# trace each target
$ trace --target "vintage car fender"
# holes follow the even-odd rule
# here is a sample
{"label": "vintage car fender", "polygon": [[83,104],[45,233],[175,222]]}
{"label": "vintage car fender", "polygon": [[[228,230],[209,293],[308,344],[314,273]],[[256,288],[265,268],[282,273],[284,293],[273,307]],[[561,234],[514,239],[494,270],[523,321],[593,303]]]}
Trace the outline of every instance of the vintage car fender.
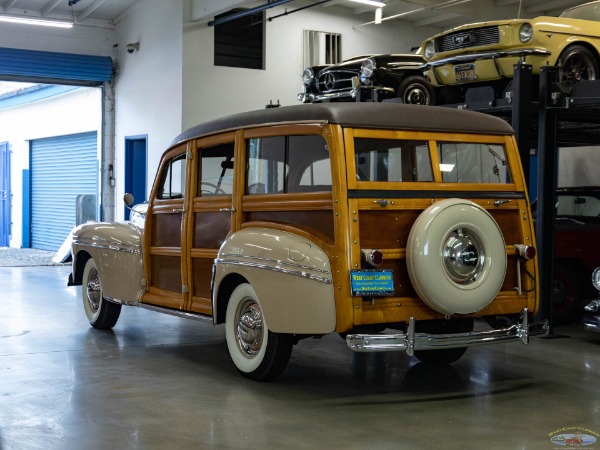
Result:
{"label": "vintage car fender", "polygon": [[334,332],[336,323],[336,313],[331,268],[328,256],[319,246],[309,240],[289,232],[265,228],[246,228],[229,236],[222,245],[215,260],[212,301],[215,313],[214,322],[221,323],[225,317],[218,317],[218,301],[228,301],[219,296],[219,291],[226,286],[229,276],[236,274],[244,278],[252,287],[256,293],[269,329],[274,332],[304,334],[322,334]]}
{"label": "vintage car fender", "polygon": [[145,278],[143,266],[142,243],[143,230],[130,222],[110,223],[97,222],[81,225],[73,230],[72,252],[73,256],[73,279],[69,281],[73,284],[81,284],[81,278],[88,253],[94,260],[98,270],[104,296],[107,300],[127,304],[137,304],[145,290]]}

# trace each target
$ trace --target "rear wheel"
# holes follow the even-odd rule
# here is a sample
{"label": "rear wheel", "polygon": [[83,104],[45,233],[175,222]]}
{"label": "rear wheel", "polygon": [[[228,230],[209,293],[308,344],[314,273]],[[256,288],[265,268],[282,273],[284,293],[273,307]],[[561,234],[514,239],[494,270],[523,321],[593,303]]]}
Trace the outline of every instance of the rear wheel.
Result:
{"label": "rear wheel", "polygon": [[[417,326],[416,331],[432,334],[441,334],[464,333],[473,331],[473,319],[465,318],[458,319],[417,322]],[[467,350],[467,347],[456,348],[432,350],[415,351],[415,356],[423,362],[431,364],[442,365],[447,365],[455,362],[463,356]]]}
{"label": "rear wheel", "polygon": [[229,299],[226,312],[226,340],[230,356],[238,371],[245,377],[260,381],[268,381],[278,376],[285,368],[289,360],[294,342],[294,338],[292,334],[276,333],[272,332],[268,329],[258,297],[250,284],[244,283],[236,287]]}
{"label": "rear wheel", "polygon": [[81,291],[83,304],[86,315],[91,325],[96,328],[101,329],[110,329],[114,327],[119,317],[121,309],[121,305],[107,301],[103,296],[103,292],[97,268],[92,257],[86,263],[84,268]]}

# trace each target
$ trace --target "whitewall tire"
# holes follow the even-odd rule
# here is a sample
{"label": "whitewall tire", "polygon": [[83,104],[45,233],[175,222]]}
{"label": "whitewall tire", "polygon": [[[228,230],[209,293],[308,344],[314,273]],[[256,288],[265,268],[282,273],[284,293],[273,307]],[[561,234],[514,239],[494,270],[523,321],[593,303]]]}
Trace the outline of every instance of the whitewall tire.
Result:
{"label": "whitewall tire", "polygon": [[82,293],[82,301],[86,315],[91,325],[99,329],[109,329],[114,327],[119,317],[121,309],[121,305],[107,301],[103,296],[102,286],[100,280],[97,267],[93,259],[91,257],[86,263],[83,273],[81,293]]}
{"label": "whitewall tire", "polygon": [[292,334],[274,333],[269,330],[258,297],[250,284],[244,283],[236,287],[229,299],[226,312],[226,340],[230,356],[234,364],[240,373],[248,378],[261,381],[268,381],[279,375],[285,368],[289,360],[294,342],[294,338]]}

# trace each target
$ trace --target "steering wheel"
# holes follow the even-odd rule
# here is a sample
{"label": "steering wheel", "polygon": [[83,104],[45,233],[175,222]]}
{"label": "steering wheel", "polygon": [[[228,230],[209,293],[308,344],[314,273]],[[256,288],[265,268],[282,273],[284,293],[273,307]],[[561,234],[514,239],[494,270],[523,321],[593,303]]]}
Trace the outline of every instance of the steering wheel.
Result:
{"label": "steering wheel", "polygon": [[[227,194],[223,189],[216,185],[208,182],[202,181],[201,184],[201,193],[214,194],[220,194],[227,195]],[[206,186],[212,188],[213,190],[206,189],[202,188],[202,186]]]}

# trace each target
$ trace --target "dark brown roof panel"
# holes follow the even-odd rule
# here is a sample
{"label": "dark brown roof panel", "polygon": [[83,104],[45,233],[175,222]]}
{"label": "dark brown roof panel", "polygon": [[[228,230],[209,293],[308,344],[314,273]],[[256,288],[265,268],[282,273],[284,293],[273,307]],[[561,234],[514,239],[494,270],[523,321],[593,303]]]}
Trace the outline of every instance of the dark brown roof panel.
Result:
{"label": "dark brown roof panel", "polygon": [[344,126],[367,128],[379,128],[405,130],[454,132],[465,133],[514,134],[512,128],[502,119],[479,113],[440,107],[389,103],[350,103],[329,103],[291,106],[266,109],[238,114],[221,118],[195,126],[184,132],[173,141],[173,145],[190,139],[208,135],[218,132],[268,124],[308,122],[340,124]]}

